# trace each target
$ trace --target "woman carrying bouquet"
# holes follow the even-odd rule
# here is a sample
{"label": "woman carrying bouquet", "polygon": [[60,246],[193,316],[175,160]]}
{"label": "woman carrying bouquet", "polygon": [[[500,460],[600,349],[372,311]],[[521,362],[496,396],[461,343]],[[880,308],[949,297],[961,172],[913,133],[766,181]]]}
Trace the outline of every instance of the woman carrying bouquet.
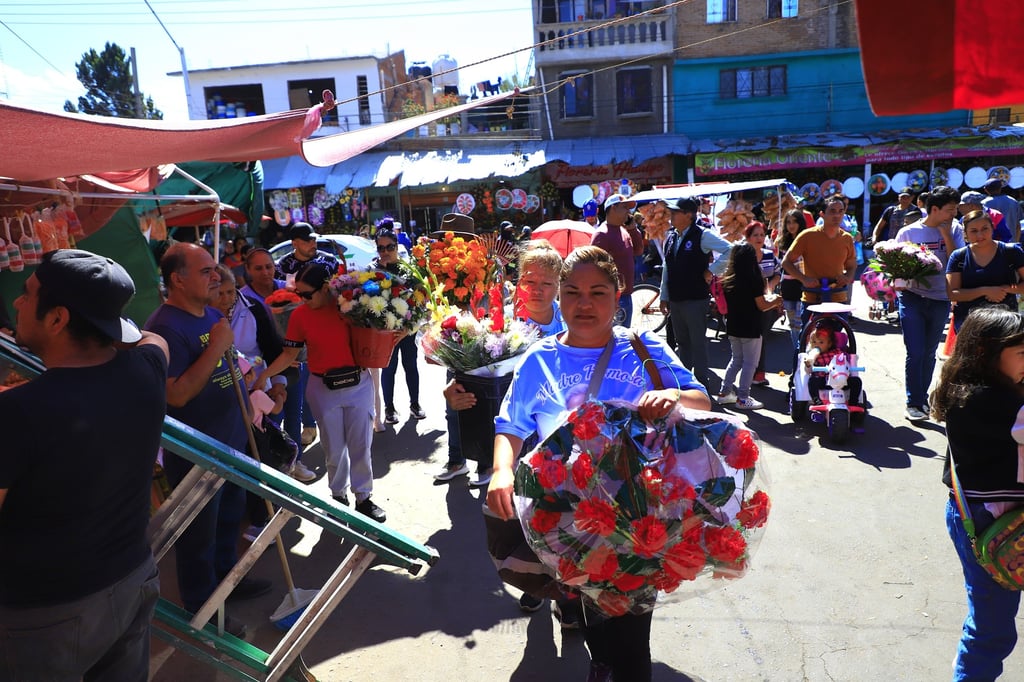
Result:
{"label": "woman carrying bouquet", "polygon": [[373,410],[373,384],[367,370],[355,367],[350,346],[350,323],[339,314],[336,299],[327,286],[334,272],[327,264],[315,261],[305,265],[296,275],[295,292],[305,302],[291,314],[282,354],[271,363],[257,381],[258,385],[290,367],[304,345],[307,349],[310,378],[305,395],[320,428],[321,443],[325,453],[329,485],[333,498],[345,506],[349,504],[349,487],[354,492],[356,510],[382,524],[386,519],[385,512],[371,500],[373,481],[371,453]]}
{"label": "woman carrying bouquet", "polygon": [[[1019,446],[1010,432],[1020,430],[1024,403],[1024,319],[1017,312],[998,307],[979,307],[966,319],[951,357],[945,362],[938,387],[931,396],[934,419],[945,422],[949,446],[942,481],[952,489],[951,467],[955,466],[959,484],[979,536],[999,517],[1024,503],[1024,486],[1018,478]],[[958,508],[951,495],[946,507],[946,526],[962,566],[967,596],[967,612],[954,664],[953,681],[994,680],[1003,672],[1003,661],[1013,650],[1017,641],[1016,622],[1021,592],[1002,588],[978,562]]]}
{"label": "woman carrying bouquet", "polygon": [[[624,330],[612,328],[620,294],[618,272],[612,257],[600,248],[589,246],[576,249],[566,260],[561,271],[560,304],[567,331],[540,341],[524,354],[495,423],[494,472],[487,494],[487,506],[503,520],[515,517],[513,501],[514,464],[525,440],[536,432],[542,440],[557,429],[563,416],[586,399],[590,375],[607,346],[611,349],[610,363],[595,397],[600,400],[619,399],[635,403],[642,418],[649,421],[665,416],[677,403],[697,409],[708,409],[711,403],[704,388],[658,337],[646,331],[640,337],[668,389],[646,391],[647,372]],[[650,635],[651,613],[606,617],[592,607],[583,606],[583,630],[592,658],[591,669],[592,679],[641,681],[651,679]]]}
{"label": "woman carrying bouquet", "polygon": [[[758,264],[764,281],[763,288],[765,295],[773,294],[781,279],[782,272],[779,260],[773,248],[766,246],[766,228],[760,221],[753,221],[745,228],[745,238],[754,248]],[[776,306],[761,312],[761,337],[764,341],[779,316],[779,310]],[[766,352],[764,343],[762,343],[752,384],[763,387],[769,385],[765,372],[765,360]]]}
{"label": "woman carrying bouquet", "polygon": [[[400,356],[410,400],[410,416],[418,420],[424,419],[426,416],[419,403],[419,376],[417,364],[417,345],[415,335],[410,334],[404,337],[398,344],[392,354],[389,365],[381,371],[384,405],[384,422],[388,424],[397,424],[399,420],[394,404],[394,395],[395,381]],[[395,274],[401,274],[398,258],[398,238],[394,232],[384,229],[378,229],[375,239],[378,256],[376,262],[376,268]]]}
{"label": "woman carrying bouquet", "polygon": [[1012,310],[1017,310],[1017,294],[1024,290],[1019,282],[1024,281],[1024,252],[1019,244],[1010,244],[994,240],[992,220],[985,210],[976,210],[965,215],[962,222],[967,246],[954,250],[950,255],[946,270],[947,288],[950,300],[954,302],[953,315],[954,328],[958,332],[972,309],[989,304],[1004,304]]}

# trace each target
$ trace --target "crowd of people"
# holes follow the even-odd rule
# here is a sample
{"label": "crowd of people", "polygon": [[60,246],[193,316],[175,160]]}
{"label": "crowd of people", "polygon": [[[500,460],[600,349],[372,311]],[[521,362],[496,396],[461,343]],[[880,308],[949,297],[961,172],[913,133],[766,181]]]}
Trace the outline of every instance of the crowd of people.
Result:
{"label": "crowd of people", "polygon": [[[350,328],[327,285],[340,262],[317,248],[314,228],[299,222],[288,230],[294,251],[276,263],[266,248],[232,242],[220,264],[197,243],[174,243],[158,263],[166,299],[139,330],[120,316],[135,290],[130,276],[113,261],[84,251],[65,250],[48,253],[15,304],[17,340],[41,357],[49,371],[26,385],[0,393],[0,420],[20,457],[0,459],[0,552],[11,558],[0,566],[0,638],[29,629],[40,632],[0,665],[19,680],[105,675],[110,679],[146,679],[149,627],[159,587],[156,567],[145,541],[150,482],[164,413],[245,453],[249,448],[247,410],[240,409],[234,355],[269,401],[266,413],[303,445],[319,436],[330,494],[338,502],[380,523],[388,516],[374,501],[373,431],[399,421],[394,389],[399,362],[405,377],[411,419],[424,419],[415,338],[403,337],[379,377],[355,364],[348,342]],[[660,244],[662,306],[670,320],[671,340],[646,331],[638,339],[653,362],[643,361],[627,331],[636,265],[650,246],[628,196],[607,198],[591,244],[562,257],[546,242],[513,235],[519,246],[513,315],[536,325],[542,338],[522,355],[495,421],[494,451],[480,461],[474,485],[486,486],[486,505],[499,519],[514,519],[513,473],[518,457],[556,429],[563,414],[588,398],[628,400],[651,422],[677,405],[706,410],[716,403],[741,409],[764,408],[751,391],[765,382],[765,340],[780,317],[786,319],[794,370],[798,352],[817,366],[834,356],[841,344],[834,329],[809,325],[809,305],[824,299],[844,303],[864,261],[857,248],[885,238],[924,246],[938,257],[946,271],[899,289],[898,308],[905,351],[906,419],[945,421],[950,448],[943,480],[950,487],[955,472],[978,531],[1024,502],[1017,443],[1024,428],[1024,325],[1016,309],[1024,263],[1021,245],[992,238],[998,224],[1019,236],[1019,212],[940,186],[925,195],[918,217],[907,192],[862,241],[842,196],[828,197],[818,219],[799,209],[747,225],[743,239],[732,243],[719,236],[701,198],[670,201],[671,229]],[[182,534],[175,549],[178,589],[184,609],[197,612],[237,561],[238,541],[247,522],[251,538],[267,520],[265,505],[248,503],[243,489],[226,483]],[[957,679],[993,679],[1016,642],[1011,633],[1019,602],[980,568],[954,502],[946,510],[949,533],[963,566],[969,609],[957,658]],[[610,617],[567,588],[554,605],[563,629],[581,628],[591,654],[591,680],[649,680],[651,612]],[[449,461],[435,479],[447,481],[470,473],[458,442],[457,415],[477,402],[474,394],[451,377],[444,391],[449,427]],[[708,360],[707,313],[714,280],[723,293],[731,357],[720,379]],[[110,598],[119,617],[95,624],[76,659],[44,655],[76,634],[48,627],[70,618],[95,618],[94,600]],[[951,313],[961,340],[930,396],[935,353]],[[376,226],[377,269],[395,270],[402,236],[388,226]],[[32,561],[36,518],[60,528],[64,544],[39,549],[46,563]],[[300,299],[284,326],[278,323],[266,300],[284,288]],[[68,501],[64,512],[40,511],[42,478]],[[164,451],[163,467],[172,486],[182,482],[191,463]],[[230,598],[260,597],[272,588],[269,581],[245,577]],[[37,422],[54,409],[89,418],[65,429]],[[298,457],[286,471],[298,480],[311,483],[319,474]],[[473,234],[472,218],[452,214],[441,227]],[[544,598],[524,592],[519,607],[536,612]],[[103,390],[86,398],[69,387],[85,383]],[[242,637],[246,628],[228,615],[225,630]],[[75,580],[52,572],[76,564]],[[97,562],[91,545],[110,549]],[[153,456],[132,457],[140,447]]]}

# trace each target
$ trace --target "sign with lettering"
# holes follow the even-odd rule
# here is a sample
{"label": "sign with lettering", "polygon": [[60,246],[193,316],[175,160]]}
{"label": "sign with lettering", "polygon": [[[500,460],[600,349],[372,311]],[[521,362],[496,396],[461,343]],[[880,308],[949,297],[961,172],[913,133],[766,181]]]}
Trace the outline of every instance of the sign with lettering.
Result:
{"label": "sign with lettering", "polygon": [[546,178],[559,187],[573,187],[611,181],[617,183],[623,178],[628,178],[638,185],[664,184],[672,182],[672,163],[668,157],[658,157],[635,165],[628,161],[609,164],[574,166],[566,163],[558,162],[547,164],[545,171]]}

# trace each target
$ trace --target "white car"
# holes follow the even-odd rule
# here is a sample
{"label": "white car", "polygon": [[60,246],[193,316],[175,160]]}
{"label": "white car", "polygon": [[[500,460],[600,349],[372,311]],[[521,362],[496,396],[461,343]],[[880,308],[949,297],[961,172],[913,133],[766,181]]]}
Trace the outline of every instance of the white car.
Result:
{"label": "white car", "polygon": [[[320,234],[317,240],[317,249],[338,256],[344,256],[348,270],[365,269],[372,265],[377,256],[376,245],[374,241],[357,235],[335,234]],[[270,250],[270,254],[276,263],[293,251],[290,239],[273,246]],[[406,257],[408,253],[404,246],[399,245],[399,257]]]}

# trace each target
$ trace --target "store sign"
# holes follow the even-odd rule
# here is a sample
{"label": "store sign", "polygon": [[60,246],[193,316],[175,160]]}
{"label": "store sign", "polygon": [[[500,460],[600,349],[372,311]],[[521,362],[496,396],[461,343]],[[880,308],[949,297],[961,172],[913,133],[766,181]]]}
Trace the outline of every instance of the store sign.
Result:
{"label": "store sign", "polygon": [[627,178],[639,185],[665,184],[672,181],[672,166],[669,157],[658,157],[634,166],[631,162],[622,162],[610,164],[575,166],[564,163],[552,163],[547,166],[545,172],[546,177],[558,187],[574,187],[579,185],[592,184]]}
{"label": "store sign", "polygon": [[997,138],[959,138],[919,140],[907,140],[896,143],[835,148],[804,147],[781,150],[766,150],[742,152],[724,152],[713,154],[696,154],[695,159],[695,172],[702,176],[802,168],[859,165],[866,163],[896,163],[972,157],[983,155],[1011,155],[1024,154],[1024,138],[1012,136]]}

